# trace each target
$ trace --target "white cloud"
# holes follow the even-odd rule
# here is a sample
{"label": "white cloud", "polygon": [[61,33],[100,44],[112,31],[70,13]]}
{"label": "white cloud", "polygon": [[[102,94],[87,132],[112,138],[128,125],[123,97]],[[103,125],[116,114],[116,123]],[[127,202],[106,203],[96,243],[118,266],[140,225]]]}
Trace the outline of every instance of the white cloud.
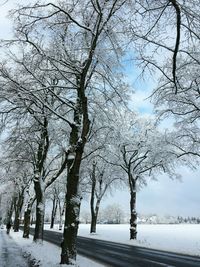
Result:
{"label": "white cloud", "polygon": [[24,3],[28,4],[27,3],[27,1],[23,0],[5,0],[1,0],[0,7],[1,12],[0,21],[0,39],[7,39],[12,36],[12,18],[9,18],[9,11],[15,8],[20,4],[21,5]]}
{"label": "white cloud", "polygon": [[200,170],[193,172],[189,169],[186,168],[182,168],[178,170],[182,175],[182,183],[178,180],[171,180],[167,177],[163,175],[163,176],[158,177],[158,181],[153,181],[149,183],[147,187],[142,189],[138,196],[138,208],[139,212],[144,213],[157,213],[163,215],[169,214],[172,215],[195,216],[200,216],[199,207],[200,197],[199,193],[200,183],[199,177],[200,173]]}
{"label": "white cloud", "polygon": [[12,30],[12,26],[11,19],[8,18],[8,14],[10,10],[14,7],[14,3],[15,2],[7,0],[9,1],[5,3],[0,5],[1,10],[0,23],[0,39],[6,39],[10,37],[11,35]]}

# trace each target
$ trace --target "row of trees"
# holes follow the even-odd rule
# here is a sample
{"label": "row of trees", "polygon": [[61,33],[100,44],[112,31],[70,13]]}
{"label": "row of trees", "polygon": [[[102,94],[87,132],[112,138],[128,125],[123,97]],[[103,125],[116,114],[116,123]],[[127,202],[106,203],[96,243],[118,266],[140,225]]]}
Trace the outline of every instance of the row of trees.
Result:
{"label": "row of trees", "polygon": [[[31,209],[36,201],[36,222],[34,240],[40,242],[43,238],[43,229],[45,210],[45,197],[51,194],[53,203],[52,226],[55,211],[59,206],[60,214],[60,225],[62,222],[62,214],[65,214],[61,259],[61,264],[72,264],[76,258],[76,242],[81,201],[85,194],[90,193],[91,221],[91,232],[95,232],[100,203],[109,188],[123,183],[130,189],[130,238],[135,240],[137,232],[136,193],[138,188],[145,183],[147,175],[156,178],[163,171],[176,178],[175,166],[189,161],[191,156],[199,156],[198,117],[199,112],[198,59],[195,52],[198,45],[198,29],[199,19],[195,0],[189,3],[173,0],[153,1],[134,1],[122,0],[102,1],[96,0],[72,1],[37,2],[27,6],[23,6],[12,12],[14,19],[14,39],[2,42],[2,48],[5,52],[5,60],[1,59],[0,74],[0,96],[2,140],[1,151],[2,182],[14,185],[13,193],[8,214],[9,220],[14,208],[15,214],[15,229],[18,230],[20,212],[24,204],[26,208],[24,216],[24,237],[28,237]],[[156,78],[161,73],[159,87],[154,91],[153,98],[159,108],[159,117],[170,112],[177,116],[177,124],[174,132],[164,133],[158,130],[156,122],[149,118],[145,118],[130,110],[129,101],[132,90],[126,82],[123,69],[124,65],[123,60],[133,50],[143,67],[156,70]],[[59,189],[58,179],[65,185]],[[63,195],[64,201],[60,202],[59,194]]]}
{"label": "row of trees", "polygon": [[186,224],[184,223],[191,224],[198,224],[200,223],[200,219],[197,217],[193,217],[171,216],[169,215],[161,216],[154,214],[150,214],[152,215],[141,215],[137,216],[139,217],[138,223],[143,224]]}

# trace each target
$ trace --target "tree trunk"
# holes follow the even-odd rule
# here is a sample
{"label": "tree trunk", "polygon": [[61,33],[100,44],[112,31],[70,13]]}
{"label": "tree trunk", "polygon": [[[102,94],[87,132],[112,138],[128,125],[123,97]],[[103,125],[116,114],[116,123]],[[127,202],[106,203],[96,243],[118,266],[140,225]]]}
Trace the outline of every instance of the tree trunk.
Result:
{"label": "tree trunk", "polygon": [[96,169],[96,164],[97,163],[93,162],[92,171],[91,179],[92,183],[91,192],[90,204],[91,214],[91,220],[90,233],[96,233],[97,214],[96,214],[94,206],[95,196],[96,179],[95,173]]}
{"label": "tree trunk", "polygon": [[63,208],[61,206],[61,201],[62,200],[58,199],[59,209],[59,230],[62,230],[63,219],[62,218],[64,214],[65,210],[65,206],[66,206],[64,201]]}
{"label": "tree trunk", "polygon": [[51,221],[50,228],[52,229],[54,226],[55,217],[56,215],[58,202],[56,198],[54,196],[53,203],[53,204],[51,216]]}
{"label": "tree trunk", "polygon": [[91,218],[90,234],[91,233],[96,233],[96,229],[97,219],[97,215],[94,213],[90,214],[92,215]]}
{"label": "tree trunk", "polygon": [[36,198],[36,220],[35,231],[33,240],[36,242],[42,242],[43,240],[43,236],[44,218],[44,189],[43,191],[44,186],[42,185],[43,181],[41,181],[41,177],[40,179],[35,179],[34,183]]}
{"label": "tree trunk", "polygon": [[20,220],[20,216],[24,200],[23,191],[21,192],[23,193],[19,193],[17,198],[15,199],[14,204],[15,215],[14,224],[14,232],[18,232],[19,230]]}
{"label": "tree trunk", "polygon": [[14,232],[18,232],[19,230],[19,226],[20,222],[19,218],[20,214],[18,209],[16,209],[15,213],[14,226],[13,224]]}
{"label": "tree trunk", "polygon": [[45,163],[47,156],[47,155],[49,148],[48,124],[48,120],[44,108],[43,120],[42,125],[40,131],[40,137],[39,144],[37,152],[37,158],[35,168],[34,186],[36,201],[36,220],[35,231],[33,240],[36,242],[42,242],[43,240],[44,215],[45,202],[44,197],[45,187],[45,183],[43,179],[45,179]]}
{"label": "tree trunk", "polygon": [[94,210],[94,206],[91,213],[91,222],[90,233],[96,233],[96,229],[97,221],[99,210],[100,201],[102,200],[98,199],[97,200],[97,201],[95,209]]}
{"label": "tree trunk", "polygon": [[130,239],[136,239],[137,237],[137,221],[136,204],[136,182],[132,176],[129,178],[130,190]]}
{"label": "tree trunk", "polygon": [[79,174],[81,159],[82,153],[76,153],[80,155],[77,156],[76,164],[73,164],[73,167],[69,169],[67,180],[67,188],[66,201],[65,222],[63,238],[64,236],[63,241],[61,245],[62,250],[61,255],[61,264],[75,264],[77,251],[76,248],[79,219],[80,207],[81,202],[80,197],[78,194]]}
{"label": "tree trunk", "polygon": [[32,239],[36,242],[40,241],[39,242],[43,241],[43,235],[44,219],[44,200],[42,199],[41,198],[39,202],[37,199],[36,210],[36,223],[35,228],[34,239]]}
{"label": "tree trunk", "polygon": [[67,168],[68,171],[67,178],[66,209],[65,214],[65,224],[63,237],[63,241],[61,245],[62,249],[61,256],[61,264],[75,264],[77,252],[76,248],[77,236],[79,221],[79,217],[81,200],[78,193],[79,185],[79,181],[80,167],[83,153],[85,145],[87,140],[87,136],[90,128],[90,121],[88,115],[88,107],[87,98],[85,95],[85,82],[87,71],[91,63],[91,59],[89,59],[83,70],[81,74],[76,76],[77,82],[77,93],[76,106],[74,110],[74,122],[71,126],[70,141],[70,149],[68,157]]}
{"label": "tree trunk", "polygon": [[31,217],[31,212],[33,204],[35,200],[35,198],[31,198],[28,203],[27,207],[24,214],[24,225],[23,238],[29,238],[30,229]]}
{"label": "tree trunk", "polygon": [[24,214],[24,225],[23,238],[29,238],[30,228],[31,211],[31,210],[32,209],[27,208],[27,209]]}
{"label": "tree trunk", "polygon": [[96,233],[96,228],[98,215],[99,211],[100,199],[98,199],[96,205],[95,210],[94,208],[91,214],[91,222],[90,233]]}
{"label": "tree trunk", "polygon": [[11,224],[12,217],[14,206],[14,199],[12,199],[9,209],[8,208],[7,214],[6,223],[10,222]]}

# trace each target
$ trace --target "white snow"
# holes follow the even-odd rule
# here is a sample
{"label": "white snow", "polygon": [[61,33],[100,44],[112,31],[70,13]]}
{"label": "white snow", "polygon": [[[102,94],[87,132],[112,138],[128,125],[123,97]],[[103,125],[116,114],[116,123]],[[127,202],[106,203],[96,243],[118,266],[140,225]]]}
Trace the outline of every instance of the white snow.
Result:
{"label": "white snow", "polygon": [[8,235],[6,234],[6,230],[2,230],[1,228],[0,233],[0,266],[3,267],[13,267],[11,266],[20,267],[26,267],[28,266],[28,262],[27,261],[23,256],[22,252],[15,242],[13,242],[12,238]]}
{"label": "white snow", "polygon": [[40,202],[38,205],[39,206],[37,206],[40,211],[44,211],[44,204]]}
{"label": "white snow", "polygon": [[[50,243],[44,241],[43,244],[34,243],[32,240],[32,236],[31,235],[29,239],[26,239],[22,238],[22,231],[16,232],[11,231],[10,235],[22,250],[24,252],[22,253],[31,254],[31,259],[36,259],[37,263],[39,263],[39,266],[44,267],[60,267],[61,265],[59,264],[60,258],[61,249],[57,246]],[[95,262],[84,257],[78,255],[77,258],[77,267],[103,267],[104,265]],[[22,267],[27,266],[25,265],[19,265],[13,264],[8,266],[15,266]],[[68,265],[62,265],[63,267],[66,266],[70,266]],[[4,267],[8,267],[4,266],[0,264],[0,266]],[[0,248],[1,250],[1,245]]]}
{"label": "white snow", "polygon": [[[78,235],[85,237],[98,239],[116,242],[126,244],[139,246],[151,248],[168,251],[187,254],[192,255],[200,256],[200,224],[138,224],[137,229],[137,241],[131,240],[129,238],[130,228],[130,224],[97,224],[97,234],[90,234],[90,224],[79,224],[79,230]],[[60,232],[57,224],[56,226],[51,230]],[[45,225],[45,229],[50,230],[49,225]]]}
{"label": "white snow", "polygon": [[128,224],[113,225],[103,224],[97,224],[97,234],[93,235],[89,234],[90,226],[89,224],[79,224],[79,235],[81,236],[105,240],[132,245],[134,245],[152,248],[163,250],[200,256],[200,224],[169,224],[155,225],[139,224],[137,228],[138,236],[137,241],[129,240],[129,233],[130,225]]}
{"label": "white snow", "polygon": [[[142,224],[138,225],[138,241],[129,241],[129,230],[130,226],[127,224],[115,225],[101,224],[97,225],[97,234],[93,235],[89,235],[90,225],[88,224],[79,224],[79,235],[86,237],[112,241],[125,244],[135,245],[163,250],[176,252],[200,256],[200,224],[178,224],[152,225]],[[22,250],[22,251],[32,255],[30,256],[39,262],[41,267],[59,267],[60,253],[61,251],[59,247],[44,241],[42,245],[33,243],[32,236],[28,239],[22,239],[22,232],[15,233],[11,231],[10,235]],[[23,258],[20,258],[19,254],[19,250],[13,242],[11,242],[5,233],[5,229],[0,231],[4,231],[4,236],[7,237],[6,242],[2,239],[0,239],[0,266],[4,266],[1,261],[3,248],[5,250],[9,246],[12,250],[15,250],[17,255],[15,263],[21,259],[23,261]],[[78,255],[77,260],[77,266],[82,267],[100,267],[105,266]],[[59,229],[59,225],[55,225],[55,229],[52,230],[60,232]],[[20,265],[9,265],[12,266],[17,266],[24,267],[23,262]],[[50,225],[45,225],[45,229],[49,229]]]}
{"label": "white snow", "polygon": [[70,153],[67,158],[69,159],[67,160],[74,160],[75,158],[75,153]]}

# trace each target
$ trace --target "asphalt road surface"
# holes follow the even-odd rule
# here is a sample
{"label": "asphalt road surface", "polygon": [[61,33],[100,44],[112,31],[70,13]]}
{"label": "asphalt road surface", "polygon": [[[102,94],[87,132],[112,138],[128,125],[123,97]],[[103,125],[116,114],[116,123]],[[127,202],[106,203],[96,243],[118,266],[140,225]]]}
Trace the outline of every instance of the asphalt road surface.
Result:
{"label": "asphalt road surface", "polygon": [[[200,267],[200,257],[186,255],[162,251],[134,246],[133,246],[95,239],[88,238],[82,237],[78,237],[78,253],[82,255],[90,258],[94,260],[107,266],[118,267],[157,267],[170,267],[174,266],[179,267]],[[44,240],[48,241],[55,244],[60,245],[62,237],[62,233],[45,230],[44,233]],[[33,229],[31,229],[31,233],[33,233]]]}

